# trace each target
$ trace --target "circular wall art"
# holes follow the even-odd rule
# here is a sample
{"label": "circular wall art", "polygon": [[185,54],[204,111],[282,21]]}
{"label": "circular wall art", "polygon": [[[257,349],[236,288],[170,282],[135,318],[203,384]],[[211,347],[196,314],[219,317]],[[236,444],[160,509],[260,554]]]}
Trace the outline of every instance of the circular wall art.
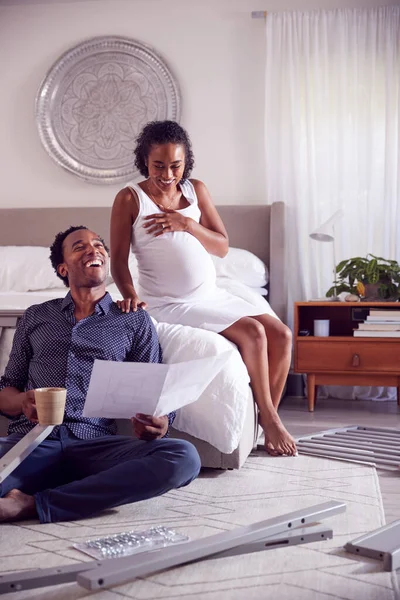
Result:
{"label": "circular wall art", "polygon": [[150,48],[136,41],[114,36],[92,38],[74,47],[61,56],[49,71],[40,87],[36,100],[36,117],[41,141],[49,155],[60,165],[83,179],[95,183],[111,183],[129,180],[137,175],[133,152],[138,134],[147,122],[155,120],[180,120],[180,95],[177,83],[164,61]]}

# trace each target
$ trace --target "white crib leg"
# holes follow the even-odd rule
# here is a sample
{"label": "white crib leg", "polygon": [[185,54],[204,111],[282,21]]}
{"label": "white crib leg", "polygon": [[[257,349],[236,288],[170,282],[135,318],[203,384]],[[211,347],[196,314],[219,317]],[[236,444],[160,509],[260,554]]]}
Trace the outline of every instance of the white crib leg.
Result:
{"label": "white crib leg", "polygon": [[0,483],[15,470],[28,455],[53,431],[54,427],[53,425],[48,426],[40,425],[38,424],[2,457],[0,459]]}

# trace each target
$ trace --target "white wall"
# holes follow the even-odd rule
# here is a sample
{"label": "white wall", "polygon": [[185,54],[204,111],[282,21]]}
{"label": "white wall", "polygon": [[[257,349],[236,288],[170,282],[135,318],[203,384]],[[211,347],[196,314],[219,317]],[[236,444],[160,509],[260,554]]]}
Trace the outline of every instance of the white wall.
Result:
{"label": "white wall", "polygon": [[251,10],[273,10],[354,6],[373,6],[399,3],[383,0],[287,0],[284,6],[278,0],[11,0],[0,0],[0,166],[1,172],[0,207],[99,205],[110,205],[120,185],[96,185],[87,183],[59,167],[46,153],[39,140],[34,117],[34,102],[37,90],[48,69],[64,51],[88,38],[99,35],[123,35],[151,45],[166,60],[180,84],[183,102],[181,123],[188,129],[192,139],[196,161],[194,175],[206,182],[217,204],[261,203],[265,201],[263,124],[264,118],[264,19],[251,19]]}

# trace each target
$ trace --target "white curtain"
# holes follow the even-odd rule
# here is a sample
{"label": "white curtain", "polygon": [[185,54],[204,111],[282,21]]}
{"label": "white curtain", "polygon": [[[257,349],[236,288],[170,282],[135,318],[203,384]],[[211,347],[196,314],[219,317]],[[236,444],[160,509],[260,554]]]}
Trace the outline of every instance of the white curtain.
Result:
{"label": "white curtain", "polygon": [[[347,9],[293,12],[269,13],[266,20],[266,170],[268,201],[284,200],[288,208],[288,264],[289,310],[288,321],[291,325],[293,301],[322,297],[331,285],[333,264],[332,245],[311,240],[308,235],[338,209],[343,209],[345,215],[335,226],[336,261],[369,253],[400,261],[400,6],[367,9]],[[386,396],[382,389],[359,388],[353,395]]]}

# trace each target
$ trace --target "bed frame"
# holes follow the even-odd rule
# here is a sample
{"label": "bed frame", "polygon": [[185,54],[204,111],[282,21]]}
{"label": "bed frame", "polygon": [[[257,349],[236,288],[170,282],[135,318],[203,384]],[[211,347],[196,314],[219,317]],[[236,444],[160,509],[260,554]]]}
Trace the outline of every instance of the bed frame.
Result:
{"label": "bed frame", "polygon": [[[230,206],[218,206],[218,211],[228,231],[230,246],[246,249],[258,256],[269,268],[269,302],[279,317],[285,322],[287,310],[287,302],[285,270],[285,206],[283,202],[277,202],[270,205]],[[107,242],[109,235],[110,207],[71,207],[60,208],[0,209],[0,245],[33,246],[50,246],[57,232],[64,230],[71,225],[85,225],[101,235]],[[198,449],[203,467],[222,468],[238,468],[243,464],[256,442],[258,435],[257,414],[249,387],[249,400],[243,435],[239,447],[230,454],[224,454],[206,442],[172,429],[171,436],[190,440]],[[0,312],[0,351],[4,342],[4,329],[11,327],[22,311],[7,311],[7,315]],[[121,422],[119,431],[125,434],[128,424]]]}

